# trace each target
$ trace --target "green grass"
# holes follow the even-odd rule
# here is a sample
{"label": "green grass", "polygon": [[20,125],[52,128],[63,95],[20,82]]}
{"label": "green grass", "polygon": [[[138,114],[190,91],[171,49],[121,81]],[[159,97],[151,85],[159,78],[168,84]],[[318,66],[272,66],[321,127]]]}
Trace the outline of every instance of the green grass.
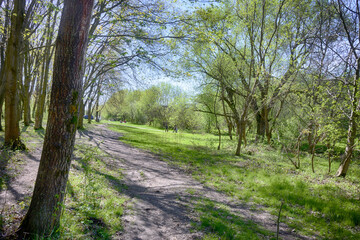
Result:
{"label": "green grass", "polygon": [[[122,230],[121,218],[126,204],[127,198],[122,192],[125,187],[121,181],[122,177],[121,173],[122,169],[117,169],[110,166],[103,160],[109,157],[98,149],[89,146],[85,144],[76,144],[74,152],[75,159],[72,162],[67,188],[67,192],[61,218],[60,228],[52,234],[51,239],[112,239],[118,232]],[[19,174],[24,163],[22,156],[28,152],[9,152],[2,150],[0,153],[0,190],[6,189],[9,181]],[[15,231],[16,224],[19,220],[19,215],[23,209],[29,206],[31,198],[29,196],[13,208],[1,210],[4,217],[0,217],[0,231]],[[25,142],[30,153],[33,148],[43,142],[45,130],[34,130],[33,127],[22,127],[21,139]],[[91,125],[86,125],[86,128],[91,128]],[[1,138],[4,133],[0,133]]]}
{"label": "green grass", "polygon": [[111,170],[101,159],[102,153],[98,150],[85,146],[77,144],[75,154],[78,157],[76,161],[73,161],[72,168],[69,178],[67,189],[67,195],[65,204],[66,208],[61,219],[61,227],[59,230],[60,239],[112,239],[113,235],[122,230],[121,219],[123,212],[126,199],[121,193],[124,187],[121,182],[121,169]]}
{"label": "green grass", "polygon": [[200,214],[200,229],[204,229],[211,233],[204,238],[207,239],[241,239],[245,240],[250,239],[269,239],[273,235],[270,231],[265,230],[252,221],[246,220],[231,212],[229,208],[223,204],[212,201],[208,199],[198,199],[195,208],[198,214]]}
{"label": "green grass", "polygon": [[[143,126],[110,122],[111,129],[124,133],[121,140],[136,147],[146,149],[158,154],[164,160],[181,167],[206,185],[214,187],[240,202],[244,201],[260,206],[276,216],[281,202],[284,201],[282,220],[299,233],[326,239],[360,239],[360,215],[359,192],[360,167],[358,161],[352,162],[346,179],[334,177],[338,163],[333,164],[331,173],[328,175],[328,165],[326,157],[321,159],[321,155],[315,157],[315,175],[311,170],[310,156],[306,153],[301,154],[301,168],[296,170],[285,155],[277,150],[265,145],[249,146],[243,150],[244,154],[239,157],[234,156],[235,142],[223,137],[222,150],[216,151],[218,137],[210,134],[169,133],[147,126]],[[209,203],[208,200],[196,209],[200,216],[201,228],[210,229],[213,233],[206,238],[237,239],[250,239],[267,235],[253,224],[249,227],[241,224],[235,224],[231,221],[224,221],[215,216],[209,205],[216,205],[216,203]],[[243,229],[250,229],[254,235],[250,235]]]}

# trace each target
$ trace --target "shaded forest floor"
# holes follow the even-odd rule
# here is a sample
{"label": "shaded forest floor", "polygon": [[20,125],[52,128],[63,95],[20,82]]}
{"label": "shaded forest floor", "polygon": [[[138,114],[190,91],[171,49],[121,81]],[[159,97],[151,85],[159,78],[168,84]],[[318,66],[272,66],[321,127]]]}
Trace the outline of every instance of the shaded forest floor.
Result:
{"label": "shaded forest floor", "polygon": [[[106,125],[89,125],[86,130],[78,132],[72,168],[67,189],[66,205],[62,218],[61,228],[54,234],[54,238],[67,239],[226,239],[273,239],[276,234],[276,213],[262,204],[251,201],[243,201],[222,188],[214,184],[207,184],[201,176],[201,172],[196,172],[198,168],[194,162],[179,164],[168,160],[173,157],[176,161],[176,156],[171,156],[163,152],[155,151],[142,143],[141,146],[158,153],[154,154],[131,146],[141,144],[129,131],[122,129],[124,134],[109,130]],[[30,199],[40,157],[44,132],[23,129],[23,138],[30,151],[12,153],[1,151],[1,179],[0,208],[1,214],[0,223],[1,237],[15,230],[26,211]],[[310,237],[301,236],[295,228],[289,227],[281,221],[279,234],[281,239],[314,239],[323,238],[315,232]],[[139,134],[145,142],[149,137],[148,132]],[[153,135],[149,138],[155,144],[160,136]],[[172,135],[177,137],[175,145],[181,146],[180,135]],[[235,167],[249,168],[239,161]],[[198,151],[207,151],[204,148],[193,146]],[[165,139],[169,146],[173,144],[170,139]],[[147,129],[135,129],[132,131],[143,131]],[[119,138],[129,143],[123,143]],[[241,181],[236,184],[242,186]],[[122,127],[113,125],[113,128]],[[172,151],[184,151],[180,149]]]}

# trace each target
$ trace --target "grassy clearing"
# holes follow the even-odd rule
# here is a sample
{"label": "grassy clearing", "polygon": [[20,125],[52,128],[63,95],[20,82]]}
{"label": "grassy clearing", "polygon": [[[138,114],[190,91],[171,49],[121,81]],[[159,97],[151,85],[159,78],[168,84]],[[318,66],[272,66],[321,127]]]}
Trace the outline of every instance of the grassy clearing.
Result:
{"label": "grassy clearing", "polygon": [[[305,153],[301,156],[302,167],[297,171],[285,155],[277,150],[265,145],[249,146],[243,150],[244,154],[240,157],[233,156],[236,142],[223,138],[222,150],[218,151],[216,149],[218,138],[210,134],[168,133],[146,126],[140,126],[129,124],[111,123],[111,129],[121,132],[125,135],[120,139],[134,146],[149,150],[160,155],[163,159],[192,173],[195,178],[207,185],[212,186],[239,201],[244,201],[256,204],[257,208],[260,206],[276,215],[282,200],[285,204],[282,213],[282,220],[299,233],[326,239],[360,239],[360,206],[359,202],[360,192],[359,188],[360,168],[358,160],[352,163],[346,179],[333,177],[339,163],[334,163],[332,171],[328,174],[327,159],[316,156],[315,161],[315,175],[311,170],[310,156]],[[240,224],[234,224],[233,217],[228,218],[217,215],[218,207],[216,211],[208,210],[217,203],[199,200],[197,210],[200,216],[202,228],[213,230],[213,234],[206,237],[210,239],[215,238],[232,239],[251,239],[267,235],[262,230],[251,227],[244,227]],[[250,235],[243,229],[250,229],[255,235]]]}

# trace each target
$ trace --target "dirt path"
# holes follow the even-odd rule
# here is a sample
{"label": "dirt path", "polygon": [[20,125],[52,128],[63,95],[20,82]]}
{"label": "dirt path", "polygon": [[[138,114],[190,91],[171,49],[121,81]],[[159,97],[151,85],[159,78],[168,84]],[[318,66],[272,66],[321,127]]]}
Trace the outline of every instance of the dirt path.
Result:
{"label": "dirt path", "polygon": [[[218,203],[225,204],[230,208],[230,212],[246,220],[250,220],[257,223],[265,229],[276,232],[276,217],[263,211],[251,210],[249,206],[236,204],[225,195],[204,186],[182,171],[176,168],[170,166],[165,162],[161,161],[153,154],[137,149],[118,141],[120,134],[109,130],[103,125],[99,125],[96,129],[82,133],[82,138],[86,138],[91,141],[93,145],[98,147],[119,161],[116,162],[117,167],[122,168],[124,173],[125,183],[128,187],[126,193],[132,198],[133,208],[127,211],[123,219],[125,227],[120,239],[177,239],[181,240],[201,238],[202,233],[192,231],[190,223],[194,216],[192,207],[194,203],[194,199],[209,199]],[[296,234],[284,224],[280,224],[280,237],[283,239],[307,239]]]}
{"label": "dirt path", "polygon": [[[129,146],[119,141],[120,134],[110,131],[103,125],[97,125],[91,130],[79,132],[76,144],[90,144],[100,149],[109,155],[105,160],[114,167],[123,169],[124,183],[128,188],[124,191],[131,199],[129,207],[124,214],[123,219],[124,230],[114,239],[133,240],[154,240],[177,239],[181,240],[194,239],[201,239],[203,233],[194,231],[191,225],[190,221],[197,221],[193,208],[195,199],[208,199],[228,206],[230,212],[244,219],[256,222],[263,228],[276,233],[276,217],[262,211],[251,210],[248,206],[236,204],[224,195],[204,186],[182,171],[170,166],[166,163],[157,159],[155,155]],[[31,153],[22,156],[27,160],[22,172],[9,184],[8,191],[0,193],[0,204],[5,201],[8,208],[15,205],[31,194],[41,153],[38,143]],[[285,239],[306,239],[293,232],[283,224],[280,224],[280,238]]]}

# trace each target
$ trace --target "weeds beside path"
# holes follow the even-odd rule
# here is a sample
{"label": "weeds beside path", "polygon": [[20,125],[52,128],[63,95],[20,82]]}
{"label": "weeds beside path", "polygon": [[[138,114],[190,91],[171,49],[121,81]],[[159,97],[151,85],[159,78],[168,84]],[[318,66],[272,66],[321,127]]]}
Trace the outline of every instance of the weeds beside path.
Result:
{"label": "weeds beside path", "polygon": [[[123,217],[124,225],[124,232],[120,239],[193,239],[202,238],[202,233],[196,232],[196,225],[200,224],[200,217],[194,208],[202,208],[210,214],[216,213],[223,216],[223,221],[231,222],[237,226],[233,229],[223,229],[229,233],[227,239],[268,239],[276,235],[276,218],[267,212],[256,210],[257,206],[242,205],[232,201],[227,196],[202,185],[183,171],[161,160],[155,155],[133,147],[118,141],[120,134],[109,130],[105,125],[98,125],[95,129],[84,133],[84,137],[92,139],[93,144],[111,156],[111,158],[121,160],[111,164],[115,167],[122,168],[124,183],[127,187],[125,191],[131,198],[132,208],[128,209]],[[280,238],[285,239],[299,239],[304,238],[291,231],[285,224],[280,224]],[[233,232],[240,227],[243,232]]]}
{"label": "weeds beside path", "polygon": [[[104,125],[92,125],[88,130],[80,131],[77,137],[75,155],[72,166],[65,209],[62,224],[58,238],[63,239],[147,239],[151,240],[162,239],[212,239],[210,234],[200,232],[198,226],[214,219],[218,222],[214,225],[219,227],[223,234],[224,239],[272,239],[276,233],[276,217],[261,210],[256,210],[256,206],[243,205],[233,201],[225,195],[201,184],[184,171],[165,162],[159,160],[158,156],[130,146],[119,141],[120,134],[110,130]],[[7,183],[7,188],[2,189],[0,197],[1,203],[6,202],[2,207],[7,220],[7,231],[14,230],[25,212],[28,204],[34,183],[41,153],[41,140],[32,144],[29,152],[16,154],[14,159],[21,159],[22,167],[18,168],[18,174],[9,179]],[[285,239],[303,239],[284,224],[280,224],[280,238]],[[206,233],[215,229],[205,228]],[[78,231],[78,235],[71,235],[73,231]],[[7,214],[14,214],[11,220]],[[39,139],[32,136],[29,140]],[[205,213],[199,215],[199,210]],[[218,218],[211,218],[214,214]]]}

